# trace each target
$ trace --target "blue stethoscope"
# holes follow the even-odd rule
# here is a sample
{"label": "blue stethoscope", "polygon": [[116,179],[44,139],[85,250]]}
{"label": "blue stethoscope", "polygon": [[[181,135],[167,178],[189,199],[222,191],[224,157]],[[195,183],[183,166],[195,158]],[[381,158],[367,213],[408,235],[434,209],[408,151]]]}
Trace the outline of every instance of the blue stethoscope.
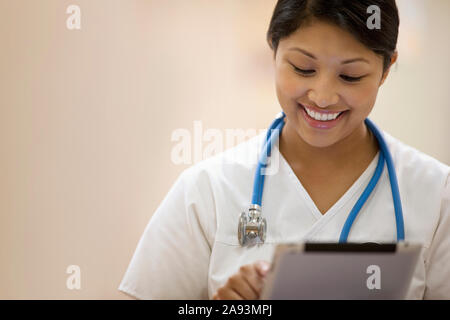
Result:
{"label": "blue stethoscope", "polygon": [[[265,219],[261,215],[261,207],[264,184],[265,170],[270,156],[273,143],[277,140],[284,125],[285,114],[282,111],[272,123],[267,132],[266,139],[261,151],[255,173],[253,188],[252,203],[246,213],[242,212],[239,218],[238,233],[239,242],[242,247],[252,243],[265,241],[267,225]],[[405,237],[404,232],[404,225],[402,209],[397,179],[392,158],[385,141],[380,131],[372,121],[366,118],[365,123],[377,139],[381,151],[379,155],[378,163],[375,171],[369,183],[347,217],[346,221],[342,229],[339,240],[340,243],[345,243],[353,223],[362,207],[375,187],[380,177],[384,167],[385,159],[389,175],[395,212],[397,235],[397,241],[403,241]]]}

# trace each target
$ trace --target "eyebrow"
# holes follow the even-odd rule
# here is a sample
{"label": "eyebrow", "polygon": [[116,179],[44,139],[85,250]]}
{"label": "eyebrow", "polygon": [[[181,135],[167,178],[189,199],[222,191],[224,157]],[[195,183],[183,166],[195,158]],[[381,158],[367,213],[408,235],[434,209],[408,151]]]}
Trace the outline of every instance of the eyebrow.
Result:
{"label": "eyebrow", "polygon": [[[293,47],[287,50],[290,51],[298,51],[311,58],[315,60],[317,60],[317,58],[311,53],[303,49],[297,47]],[[351,58],[353,59],[348,59],[341,62],[341,64],[347,64],[355,62],[364,62],[368,64],[370,64],[371,63],[367,60],[363,58]]]}

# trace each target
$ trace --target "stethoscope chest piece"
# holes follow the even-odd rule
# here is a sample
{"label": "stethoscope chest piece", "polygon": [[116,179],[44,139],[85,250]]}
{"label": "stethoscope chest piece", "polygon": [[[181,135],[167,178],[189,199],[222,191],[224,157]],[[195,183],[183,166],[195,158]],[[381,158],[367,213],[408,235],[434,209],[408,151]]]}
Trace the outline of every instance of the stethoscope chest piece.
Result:
{"label": "stethoscope chest piece", "polygon": [[266,236],[267,226],[265,218],[261,217],[261,207],[253,203],[246,212],[242,212],[239,219],[238,230],[238,239],[241,246],[259,243],[264,243]]}

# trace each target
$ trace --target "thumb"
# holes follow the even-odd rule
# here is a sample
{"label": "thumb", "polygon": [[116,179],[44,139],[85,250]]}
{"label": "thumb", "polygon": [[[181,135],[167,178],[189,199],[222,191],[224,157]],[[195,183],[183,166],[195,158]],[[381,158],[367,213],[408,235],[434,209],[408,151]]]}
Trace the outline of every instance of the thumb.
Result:
{"label": "thumb", "polygon": [[264,277],[268,272],[270,268],[270,263],[266,261],[258,261],[257,264],[257,269],[260,275],[260,276]]}

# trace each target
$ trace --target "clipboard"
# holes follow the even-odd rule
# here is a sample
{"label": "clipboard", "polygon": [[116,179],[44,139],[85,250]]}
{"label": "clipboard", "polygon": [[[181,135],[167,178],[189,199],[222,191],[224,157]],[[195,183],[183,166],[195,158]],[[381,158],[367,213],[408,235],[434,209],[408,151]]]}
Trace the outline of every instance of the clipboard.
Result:
{"label": "clipboard", "polygon": [[353,299],[357,300],[384,299],[405,299],[423,246],[417,243],[400,242],[396,243],[318,243],[280,244],[276,247],[272,265],[266,277],[260,300],[317,300],[328,300],[332,299],[343,300]]}

